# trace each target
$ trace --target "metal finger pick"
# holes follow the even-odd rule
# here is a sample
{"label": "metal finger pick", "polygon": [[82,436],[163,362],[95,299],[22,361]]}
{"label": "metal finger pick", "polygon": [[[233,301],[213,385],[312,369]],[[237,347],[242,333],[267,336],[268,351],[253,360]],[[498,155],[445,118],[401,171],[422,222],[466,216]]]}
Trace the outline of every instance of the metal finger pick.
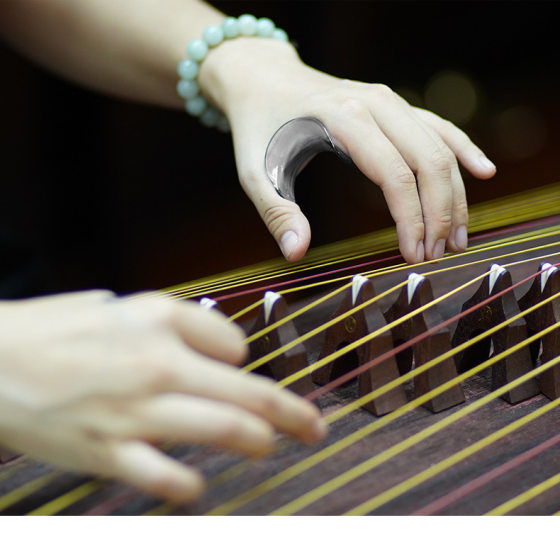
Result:
{"label": "metal finger pick", "polygon": [[318,153],[328,151],[334,152],[345,161],[351,162],[350,158],[339,143],[332,137],[324,124],[318,119],[311,117],[300,117],[287,122],[278,129],[269,142],[265,155],[265,170],[273,186],[282,197],[291,201],[295,201],[294,191],[295,179],[305,164],[311,160]]}

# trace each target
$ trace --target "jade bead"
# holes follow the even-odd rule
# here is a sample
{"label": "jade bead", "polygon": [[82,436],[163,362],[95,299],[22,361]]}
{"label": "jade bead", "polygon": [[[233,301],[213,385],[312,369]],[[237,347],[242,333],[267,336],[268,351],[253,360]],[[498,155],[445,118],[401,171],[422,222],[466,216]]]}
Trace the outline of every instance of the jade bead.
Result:
{"label": "jade bead", "polygon": [[244,36],[250,36],[255,35],[257,28],[257,20],[254,15],[246,14],[239,17],[238,19],[240,34]]}
{"label": "jade bead", "polygon": [[206,44],[210,47],[216,46],[221,43],[224,39],[224,35],[223,31],[219,26],[215,25],[208,25],[203,31],[202,37]]}
{"label": "jade bead", "polygon": [[200,118],[200,122],[207,127],[212,127],[216,125],[221,114],[216,109],[212,107],[208,107],[202,114]]}
{"label": "jade bead", "polygon": [[257,20],[256,35],[260,37],[271,37],[274,31],[275,27],[273,21],[268,18],[261,18]]}
{"label": "jade bead", "polygon": [[206,100],[202,97],[199,96],[192,99],[187,100],[185,104],[185,109],[190,115],[195,116],[199,116],[203,113],[207,106]]}
{"label": "jade bead", "polygon": [[178,73],[182,79],[187,80],[193,80],[197,77],[199,68],[197,63],[192,60],[188,59],[184,59],[179,62],[178,67]]}
{"label": "jade bead", "polygon": [[196,81],[180,80],[177,85],[177,91],[180,96],[185,99],[192,99],[197,96],[199,91],[199,87]]}
{"label": "jade bead", "polygon": [[208,52],[208,46],[203,40],[199,39],[195,39],[190,41],[187,47],[187,53],[191,59],[198,62],[204,59]]}
{"label": "jade bead", "polygon": [[278,28],[274,30],[272,34],[272,38],[275,39],[284,41],[288,41],[288,36],[286,32],[282,29]]}
{"label": "jade bead", "polygon": [[229,38],[228,39],[237,37],[239,34],[239,24],[236,18],[232,17],[226,17],[222,24],[222,28],[225,38]]}

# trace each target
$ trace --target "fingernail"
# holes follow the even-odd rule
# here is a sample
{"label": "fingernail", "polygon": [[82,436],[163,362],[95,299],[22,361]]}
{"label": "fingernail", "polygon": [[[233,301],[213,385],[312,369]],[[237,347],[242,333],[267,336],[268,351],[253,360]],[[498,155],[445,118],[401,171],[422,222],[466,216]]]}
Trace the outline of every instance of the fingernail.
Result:
{"label": "fingernail", "polygon": [[464,224],[456,230],[455,235],[455,243],[458,249],[463,250],[467,248],[468,244],[468,239],[467,228]]}
{"label": "fingernail", "polygon": [[486,169],[490,170],[496,168],[494,164],[484,155],[480,155],[479,160],[480,165]]}
{"label": "fingernail", "polygon": [[282,235],[280,242],[280,247],[283,254],[286,259],[288,259],[296,248],[298,241],[298,237],[296,233],[291,230],[289,230]]}
{"label": "fingernail", "polygon": [[424,260],[425,254],[423,241],[419,241],[417,245],[416,252],[416,261],[419,262],[423,262]]}
{"label": "fingernail", "polygon": [[435,244],[434,246],[432,255],[432,259],[439,259],[443,256],[445,248],[445,239],[439,239]]}

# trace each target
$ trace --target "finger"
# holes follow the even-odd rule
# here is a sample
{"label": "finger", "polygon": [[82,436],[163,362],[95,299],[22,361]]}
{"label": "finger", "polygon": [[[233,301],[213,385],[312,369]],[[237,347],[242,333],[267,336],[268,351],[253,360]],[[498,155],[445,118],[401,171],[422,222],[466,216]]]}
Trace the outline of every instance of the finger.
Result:
{"label": "finger", "polygon": [[[454,172],[457,163],[453,153],[442,140],[429,132],[424,124],[417,120],[408,104],[401,102],[395,95],[395,102],[387,103],[383,112],[376,112],[375,118],[383,132],[398,149],[409,166],[417,176],[418,186],[425,226],[425,241],[426,255],[428,259],[442,258],[454,219],[460,227],[467,223],[458,221],[465,215],[453,215],[453,176],[460,181],[460,175]],[[462,187],[462,183],[457,188]]]}
{"label": "finger", "polygon": [[180,302],[174,305],[174,312],[172,318],[173,323],[184,342],[197,351],[207,355],[235,365],[243,363],[247,356],[247,346],[244,341],[245,336],[241,328],[228,320],[219,311],[208,311],[197,303]]}
{"label": "finger", "polygon": [[170,393],[156,396],[127,405],[127,421],[121,425],[113,423],[112,432],[132,438],[140,438],[154,442],[170,441],[189,443],[198,443],[227,449],[253,456],[264,455],[273,448],[274,438],[274,430],[266,421],[243,409],[226,403],[180,394]]}
{"label": "finger", "polygon": [[145,443],[136,441],[110,443],[107,475],[125,482],[156,497],[179,503],[193,501],[200,496],[204,488],[204,482],[201,476],[196,470],[178,462],[167,456],[157,449]]}
{"label": "finger", "polygon": [[247,348],[244,342],[244,334],[238,326],[230,322],[217,311],[208,311],[195,302],[175,300],[165,295],[126,299],[125,307],[127,314],[125,318],[129,321],[141,322],[169,327],[178,334],[181,339],[193,349],[211,357],[233,364],[238,364],[245,360]]}
{"label": "finger", "polygon": [[304,256],[309,246],[311,235],[309,223],[297,204],[282,198],[273,187],[264,169],[264,149],[270,138],[262,137],[261,141],[255,140],[251,131],[240,129],[238,125],[234,136],[237,167],[240,181],[245,191],[255,206],[266,226],[278,244],[285,258],[289,261],[297,261]]}
{"label": "finger", "polygon": [[414,174],[399,152],[381,130],[371,115],[365,103],[353,100],[341,104],[336,111],[331,111],[323,120],[332,134],[342,145],[358,168],[370,179],[381,187],[390,212],[396,224],[400,250],[406,261],[410,263],[418,263],[424,260],[424,220]]}
{"label": "finger", "polygon": [[[468,224],[468,209],[464,184],[461,175],[457,162],[454,159],[451,169],[452,212],[452,223],[450,232],[447,241],[448,247],[453,251],[461,251],[467,248],[468,244],[467,226]],[[430,134],[435,142],[443,149],[443,141],[434,129],[429,126],[425,126],[426,132]]]}
{"label": "finger", "polygon": [[450,233],[448,239],[448,245],[451,250],[456,251],[462,251],[466,249],[468,245],[468,236],[467,232],[468,220],[468,208],[465,190],[458,166],[455,164],[452,169],[451,177],[453,198],[453,221]]}
{"label": "finger", "polygon": [[243,374],[232,372],[233,368],[219,362],[209,360],[198,354],[193,354],[182,364],[178,361],[177,366],[184,369],[189,365],[192,371],[177,376],[177,389],[189,394],[229,403],[253,413],[265,420],[279,430],[297,437],[307,442],[313,442],[324,437],[326,429],[318,410],[313,404],[287,390],[276,388],[274,382],[266,378],[250,374]]}
{"label": "finger", "polygon": [[463,166],[469,170],[473,175],[479,178],[486,179],[492,177],[496,172],[496,167],[486,156],[481,149],[472,142],[467,134],[448,121],[427,110],[415,108],[418,117],[431,126],[441,137],[455,154]]}

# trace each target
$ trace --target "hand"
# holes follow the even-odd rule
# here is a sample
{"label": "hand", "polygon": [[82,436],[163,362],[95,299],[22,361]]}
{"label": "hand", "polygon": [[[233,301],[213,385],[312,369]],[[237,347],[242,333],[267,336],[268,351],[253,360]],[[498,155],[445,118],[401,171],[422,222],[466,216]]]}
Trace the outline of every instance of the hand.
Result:
{"label": "hand", "polygon": [[197,497],[203,488],[203,480],[197,471],[166,456],[153,445],[165,441],[200,443],[229,449],[249,455],[262,455],[272,448],[275,427],[310,443],[324,436],[325,428],[315,407],[292,393],[274,388],[271,381],[260,377],[240,374],[234,366],[243,360],[246,354],[241,331],[213,310],[205,310],[195,303],[178,301],[162,296],[144,296],[118,299],[104,290],[13,302],[0,302],[0,444],[62,467],[120,479],[154,495],[176,501],[186,501]]}
{"label": "hand", "polygon": [[413,107],[386,86],[338,79],[303,65],[289,44],[274,40],[249,38],[230,41],[211,52],[203,64],[199,81],[205,91],[228,116],[232,130],[240,182],[289,261],[296,261],[304,255],[310,242],[310,226],[296,204],[281,198],[272,187],[264,171],[264,154],[270,138],[280,126],[290,119],[302,116],[313,116],[322,121],[365,175],[380,186],[396,225],[401,253],[407,262],[414,263],[442,257],[445,247],[457,251],[467,248],[468,211],[464,187],[456,159],[477,178],[488,178],[495,174],[495,167],[461,130],[431,112]]}

